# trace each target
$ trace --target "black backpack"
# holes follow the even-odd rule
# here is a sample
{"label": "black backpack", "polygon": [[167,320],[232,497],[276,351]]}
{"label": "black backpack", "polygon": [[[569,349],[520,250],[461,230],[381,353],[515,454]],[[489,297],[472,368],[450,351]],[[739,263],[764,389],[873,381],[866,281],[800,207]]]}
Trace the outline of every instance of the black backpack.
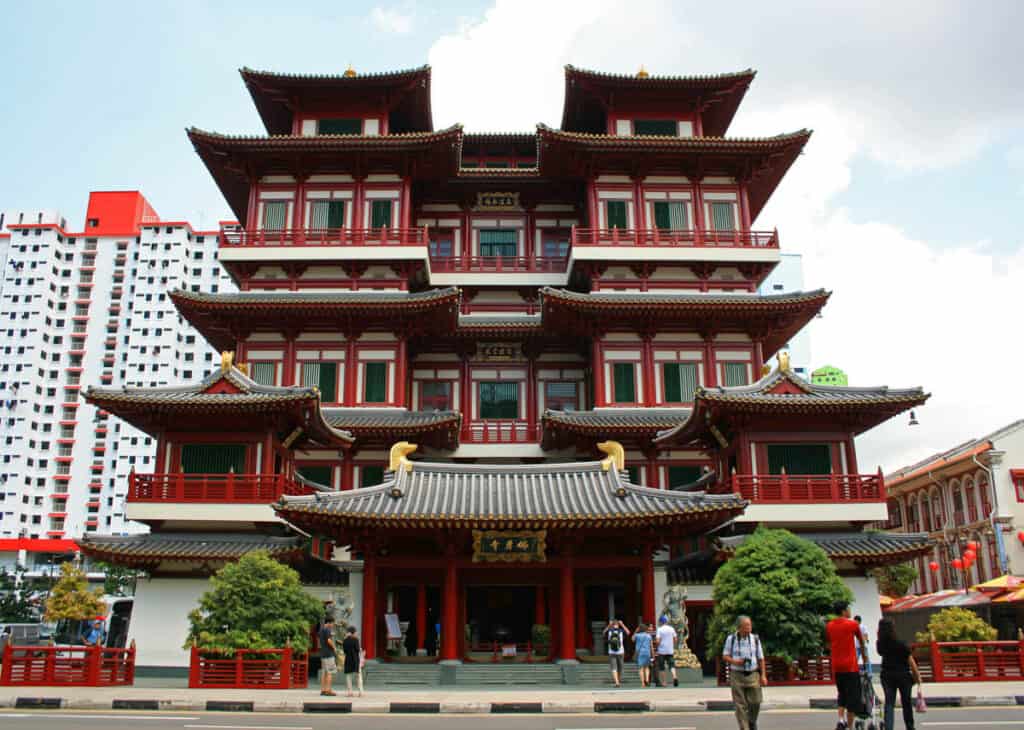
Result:
{"label": "black backpack", "polygon": [[609,632],[608,643],[608,647],[610,651],[618,652],[622,647],[622,635],[621,631],[617,629],[614,629]]}

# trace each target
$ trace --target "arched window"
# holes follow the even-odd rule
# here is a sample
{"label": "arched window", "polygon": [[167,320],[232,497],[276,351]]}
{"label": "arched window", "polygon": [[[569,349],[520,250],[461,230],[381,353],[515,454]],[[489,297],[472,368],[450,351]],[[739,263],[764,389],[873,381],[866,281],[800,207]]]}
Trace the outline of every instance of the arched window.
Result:
{"label": "arched window", "polygon": [[968,522],[975,522],[978,518],[978,509],[976,499],[976,492],[973,480],[969,478],[965,480],[965,496],[967,503],[967,514]]}
{"label": "arched window", "polygon": [[959,526],[965,524],[966,516],[965,512],[964,497],[962,489],[959,484],[955,484],[952,489],[953,511],[953,524]]}
{"label": "arched window", "polygon": [[923,531],[928,532],[932,531],[930,515],[929,502],[927,494],[922,493],[919,500],[918,505],[919,516]]}
{"label": "arched window", "polygon": [[896,498],[891,498],[887,500],[888,514],[888,523],[887,527],[891,529],[897,529],[903,527],[902,513],[901,511],[900,500]]}
{"label": "arched window", "polygon": [[943,507],[941,495],[937,487],[932,492],[931,499],[932,523],[935,529],[940,529],[945,524],[945,520],[943,512]]}
{"label": "arched window", "polygon": [[987,519],[992,512],[991,490],[987,479],[982,478],[978,480],[978,487],[981,509],[981,514],[978,519]]}
{"label": "arched window", "polygon": [[908,499],[908,527],[911,532],[916,532],[920,530],[920,525],[917,507],[917,500],[915,495],[911,495]]}

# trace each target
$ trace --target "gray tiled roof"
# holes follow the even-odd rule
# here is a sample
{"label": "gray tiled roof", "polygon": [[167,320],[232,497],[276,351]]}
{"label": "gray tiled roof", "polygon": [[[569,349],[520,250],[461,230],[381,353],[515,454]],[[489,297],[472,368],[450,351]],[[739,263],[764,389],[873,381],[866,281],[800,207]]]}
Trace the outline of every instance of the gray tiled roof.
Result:
{"label": "gray tiled roof", "polygon": [[474,328],[540,328],[542,324],[541,315],[517,314],[496,314],[492,315],[459,315],[458,324],[459,329]]}
{"label": "gray tiled roof", "polygon": [[459,422],[460,414],[455,411],[413,411],[395,408],[324,408],[323,412],[326,422],[339,429],[357,431],[365,429],[382,429],[401,428],[415,430],[439,425]]}
{"label": "gray tiled roof", "polygon": [[609,292],[601,291],[586,293],[575,292],[567,289],[545,287],[541,289],[541,295],[577,304],[586,305],[600,304],[621,306],[625,305],[640,306],[689,306],[696,307],[729,305],[734,308],[758,308],[770,305],[789,304],[801,304],[827,297],[829,292],[823,289],[762,295],[753,293],[730,294],[720,293],[669,293],[647,292]]}
{"label": "gray tiled roof", "polygon": [[446,287],[419,292],[370,290],[317,292],[287,291],[212,293],[177,290],[171,293],[176,300],[231,306],[262,305],[291,305],[298,306],[323,305],[327,306],[338,305],[382,305],[428,303],[458,295],[458,289],[454,287]]}
{"label": "gray tiled roof", "polygon": [[[837,532],[835,533],[799,533],[799,537],[806,539],[820,546],[830,558],[851,560],[855,562],[884,562],[888,560],[905,560],[929,552],[934,544],[926,533]],[[721,537],[721,545],[726,552],[734,552],[749,536]]]}
{"label": "gray tiled roof", "polygon": [[604,408],[596,410],[578,411],[545,410],[542,418],[544,423],[568,428],[585,430],[602,429],[656,431],[672,428],[688,418],[692,410],[688,408]]}
{"label": "gray tiled roof", "polygon": [[413,471],[388,472],[385,483],[375,487],[303,497],[284,497],[274,507],[286,520],[300,525],[308,516],[320,521],[329,516],[346,523],[440,523],[463,526],[513,524],[517,526],[638,524],[656,525],[703,519],[720,523],[741,512],[747,502],[735,495],[710,495],[659,490],[630,484],[627,474],[613,469],[604,472],[600,461],[556,464],[518,465],[490,465],[414,462]]}
{"label": "gray tiled roof", "polygon": [[[99,400],[111,402],[128,402],[157,405],[168,404],[188,405],[243,404],[276,403],[288,401],[315,401],[319,397],[316,388],[303,386],[268,386],[257,383],[233,366],[227,373],[219,369],[212,372],[204,379],[196,383],[175,386],[130,388],[126,387],[88,387],[84,395],[88,401]],[[239,389],[241,393],[206,393],[205,391],[223,379]]]}
{"label": "gray tiled roof", "polygon": [[85,554],[105,559],[113,559],[119,562],[140,562],[162,560],[204,561],[209,560],[235,560],[250,552],[263,549],[273,555],[281,555],[302,550],[304,542],[302,537],[274,537],[258,534],[188,533],[152,533],[129,536],[96,536],[86,535],[76,541]]}

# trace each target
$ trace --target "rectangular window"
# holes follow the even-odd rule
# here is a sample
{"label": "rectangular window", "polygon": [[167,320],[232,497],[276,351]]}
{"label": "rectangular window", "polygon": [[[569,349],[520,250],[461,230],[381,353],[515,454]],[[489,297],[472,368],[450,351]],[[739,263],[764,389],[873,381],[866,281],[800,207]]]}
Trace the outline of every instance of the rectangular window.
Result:
{"label": "rectangular window", "polygon": [[710,204],[713,229],[717,231],[731,231],[735,230],[734,204],[730,202],[713,202]]}
{"label": "rectangular window", "polygon": [[360,467],[360,487],[370,487],[380,485],[384,480],[384,467],[377,465],[365,465]]}
{"label": "rectangular window", "polygon": [[554,410],[565,411],[573,411],[578,410],[578,388],[576,382],[546,382],[544,386],[544,403],[546,408]]}
{"label": "rectangular window", "polygon": [[748,364],[744,362],[724,362],[723,367],[724,385],[728,387],[733,386],[740,386],[748,384],[749,380],[748,375]]}
{"label": "rectangular window", "polygon": [[668,403],[677,403],[692,402],[698,384],[696,363],[663,363],[663,371],[665,390],[664,400]]}
{"label": "rectangular window", "polygon": [[222,474],[233,473],[240,474],[245,472],[246,445],[242,444],[183,444],[181,451],[181,468],[183,473],[190,474]]}
{"label": "rectangular window", "polygon": [[429,242],[429,255],[434,258],[448,258],[453,256],[454,247],[453,244],[453,236],[451,232],[432,232]]}
{"label": "rectangular window", "polygon": [[373,200],[371,203],[371,228],[377,229],[391,227],[392,223],[392,200]]}
{"label": "rectangular window", "polygon": [[605,201],[606,211],[606,227],[609,229],[614,228],[627,229],[627,208],[626,201],[616,200]]}
{"label": "rectangular window", "polygon": [[[1015,487],[1015,491],[1018,502],[1024,502],[1024,469],[1011,469],[1011,478]],[[962,505],[960,509],[962,510]]]}
{"label": "rectangular window", "polygon": [[364,402],[369,403],[382,403],[387,401],[387,363],[383,362],[366,362],[364,370]]}
{"label": "rectangular window", "polygon": [[360,135],[362,132],[362,119],[327,118],[317,120],[317,133],[320,135]]}
{"label": "rectangular window", "polygon": [[673,489],[690,484],[700,479],[704,472],[700,466],[686,465],[670,465],[668,468],[668,488]]}
{"label": "rectangular window", "polygon": [[517,419],[519,415],[519,382],[480,382],[478,386],[479,390],[479,418],[484,419]]}
{"label": "rectangular window", "polygon": [[300,466],[297,470],[302,477],[319,485],[327,487],[332,487],[333,470],[331,466],[324,465],[322,466]]}
{"label": "rectangular window", "polygon": [[634,120],[633,124],[634,134],[638,136],[678,136],[678,123],[674,120]]}
{"label": "rectangular window", "polygon": [[250,378],[261,385],[272,386],[276,385],[276,364],[273,362],[250,362]]}
{"label": "rectangular window", "polygon": [[688,225],[686,204],[682,202],[672,202],[658,201],[653,203],[654,218],[656,227],[661,230],[684,230],[688,229]]}
{"label": "rectangular window", "polygon": [[452,386],[450,382],[424,381],[420,383],[420,393],[421,409],[441,411],[451,409],[451,400]]}
{"label": "rectangular window", "polygon": [[636,403],[635,367],[634,363],[613,363],[613,401],[616,403]]}
{"label": "rectangular window", "polygon": [[503,229],[480,229],[479,234],[479,255],[483,257],[513,257],[517,255],[518,234],[517,230]]}
{"label": "rectangular window", "polygon": [[628,474],[629,482],[635,485],[642,485],[641,476],[641,471],[639,465],[627,465],[625,470]]}
{"label": "rectangular window", "polygon": [[345,200],[319,200],[312,203],[310,219],[310,227],[314,229],[332,229],[344,227],[345,219]]}
{"label": "rectangular window", "polygon": [[285,222],[288,205],[286,201],[265,201],[263,204],[263,216],[262,227],[266,230],[280,230],[285,228]]}
{"label": "rectangular window", "polygon": [[565,258],[568,256],[569,244],[569,234],[561,232],[544,232],[542,240],[542,256],[546,258]]}
{"label": "rectangular window", "polygon": [[767,444],[768,465],[770,474],[781,474],[783,467],[788,475],[822,475],[831,473],[831,447],[826,444]]}
{"label": "rectangular window", "polygon": [[308,387],[316,387],[320,390],[321,401],[327,403],[337,402],[336,388],[337,382],[337,363],[329,362],[304,362],[302,366],[302,385]]}

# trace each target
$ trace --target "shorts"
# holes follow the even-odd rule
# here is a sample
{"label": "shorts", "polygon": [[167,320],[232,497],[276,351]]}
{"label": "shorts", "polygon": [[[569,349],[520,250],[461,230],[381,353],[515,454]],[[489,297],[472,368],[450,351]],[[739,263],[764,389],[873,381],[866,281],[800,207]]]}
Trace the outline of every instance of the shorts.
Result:
{"label": "shorts", "polygon": [[674,668],[674,654],[658,654],[657,657],[656,664],[658,671],[662,671]]}
{"label": "shorts", "polygon": [[609,654],[609,664],[611,671],[621,674],[623,672],[624,664],[624,654]]}
{"label": "shorts", "polygon": [[845,672],[835,674],[835,682],[838,693],[837,702],[838,706],[846,709],[859,716],[863,716],[866,712],[863,706],[860,674],[855,672]]}
{"label": "shorts", "polygon": [[338,670],[335,656],[328,656],[326,657],[321,657],[321,672],[333,675],[337,673]]}

